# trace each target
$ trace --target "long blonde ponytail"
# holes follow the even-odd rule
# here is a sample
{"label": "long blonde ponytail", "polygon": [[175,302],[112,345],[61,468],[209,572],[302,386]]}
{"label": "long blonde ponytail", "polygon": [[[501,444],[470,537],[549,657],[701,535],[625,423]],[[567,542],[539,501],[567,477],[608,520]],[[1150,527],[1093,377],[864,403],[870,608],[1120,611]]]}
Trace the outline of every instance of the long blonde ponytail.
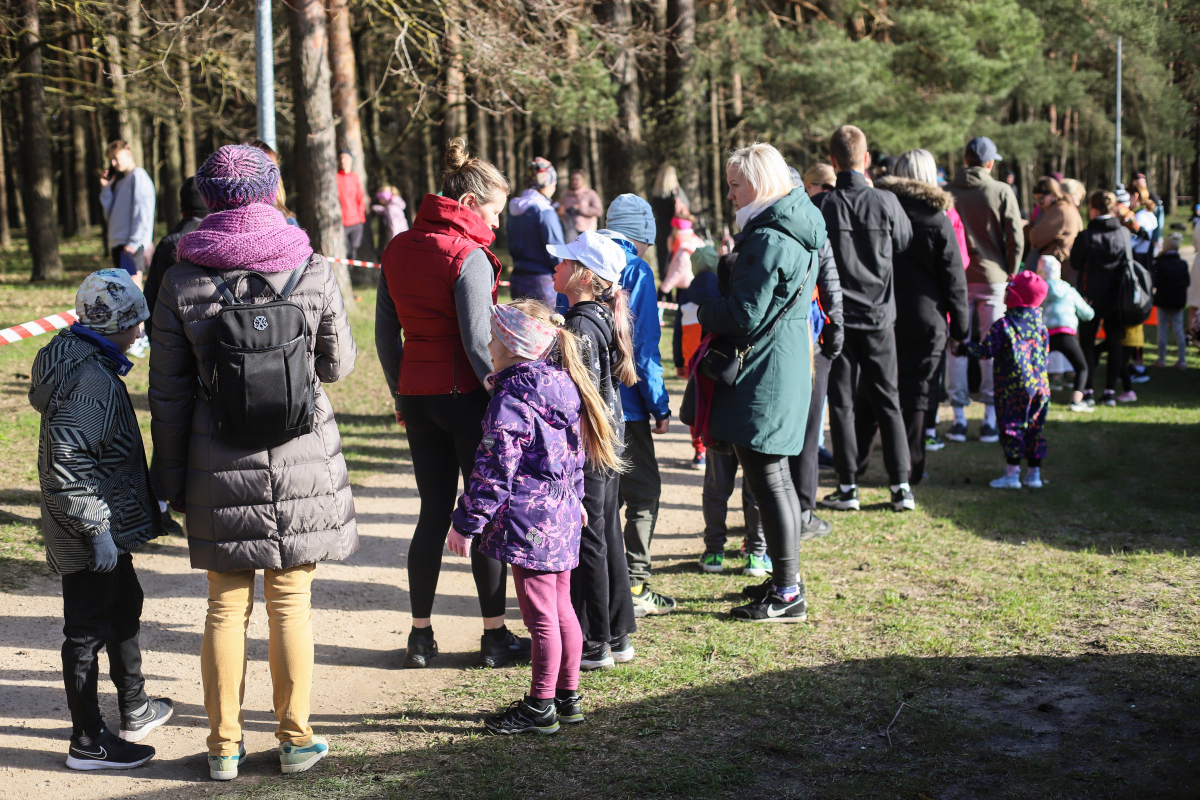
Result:
{"label": "long blonde ponytail", "polygon": [[608,305],[613,314],[615,343],[617,347],[618,357],[612,368],[617,380],[623,384],[632,387],[638,380],[632,342],[632,317],[629,307],[629,297],[628,292],[611,282],[603,280],[581,263],[577,262],[570,281],[588,286],[596,299]]}
{"label": "long blonde ponytail", "polygon": [[[619,441],[616,429],[608,407],[599,394],[582,354],[581,340],[570,331],[560,327],[558,335],[558,348],[561,362],[581,395],[581,431],[587,460],[594,469],[616,472],[624,472],[628,466],[617,450],[623,443]],[[549,323],[555,315],[554,311],[541,301],[526,299],[510,304],[529,316]]]}

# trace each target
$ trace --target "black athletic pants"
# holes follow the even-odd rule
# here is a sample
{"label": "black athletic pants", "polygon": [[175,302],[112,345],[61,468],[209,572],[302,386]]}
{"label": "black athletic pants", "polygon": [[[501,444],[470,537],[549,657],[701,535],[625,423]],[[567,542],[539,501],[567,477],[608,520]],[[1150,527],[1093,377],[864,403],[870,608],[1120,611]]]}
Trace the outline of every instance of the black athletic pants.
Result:
{"label": "black athletic pants", "polygon": [[1082,349],[1077,335],[1068,333],[1057,333],[1049,336],[1049,351],[1061,352],[1071,364],[1075,374],[1074,391],[1082,392],[1087,385],[1090,374],[1089,366]]}
{"label": "black athletic pants", "polygon": [[768,553],[772,561],[775,586],[789,586],[798,573],[798,548],[801,525],[801,511],[787,456],[765,454],[734,444],[735,452],[743,471],[743,480],[748,483],[757,505]]}
{"label": "black athletic pants", "polygon": [[1085,390],[1093,390],[1098,358],[1096,350],[1096,336],[1103,321],[1106,337],[1103,346],[1108,355],[1105,385],[1105,391],[1114,391],[1119,377],[1122,381],[1123,387],[1127,392],[1133,387],[1126,369],[1127,361],[1126,354],[1122,346],[1125,328],[1116,309],[1102,317],[1099,313],[1091,320],[1081,323],[1079,330],[1079,343],[1088,368]]}
{"label": "black athletic pants", "polygon": [[[928,339],[911,340],[898,345],[898,392],[910,463],[909,484],[919,484],[925,474],[925,434],[927,411],[931,405],[936,409],[938,367],[945,364],[945,335],[936,332]],[[879,426],[864,385],[860,384],[855,411],[856,442],[859,449],[856,475],[860,476],[867,470],[873,450],[875,436]]]}
{"label": "black athletic pants", "polygon": [[585,468],[583,505],[589,519],[581,532],[579,564],[571,573],[571,589],[572,601],[585,641],[598,642],[610,641],[637,630],[619,512],[619,476]]}
{"label": "black athletic pants", "polygon": [[[486,390],[481,388],[465,394],[451,395],[401,395],[401,406],[421,505],[418,522],[411,542],[407,565],[413,618],[430,618],[451,516],[459,494],[459,475],[466,486],[473,468],[477,449],[482,436],[481,424],[490,398]],[[486,618],[502,616],[505,612],[507,565],[478,552],[476,542],[471,555],[471,563],[480,603],[481,615]]]}
{"label": "black athletic pants", "polygon": [[824,403],[828,387],[830,373],[833,362],[816,350],[814,354],[814,373],[812,390],[802,452],[797,456],[789,456],[789,467],[793,478],[801,509],[806,512],[816,509],[817,494],[819,483],[818,443],[823,422]]}
{"label": "black athletic pants", "polygon": [[893,327],[880,330],[846,329],[843,353],[831,366],[828,393],[831,424],[831,435],[836,470],[841,484],[856,484],[855,476],[859,460],[855,424],[855,402],[860,383],[880,428],[885,462],[891,484],[908,482],[911,464],[905,426],[898,399],[897,354]]}
{"label": "black athletic pants", "polygon": [[103,721],[97,697],[98,653],[102,647],[106,649],[109,660],[109,674],[117,690],[119,708],[122,714],[131,714],[147,702],[141,666],[141,653],[138,638],[143,601],[143,594],[129,554],[121,554],[115,569],[106,573],[85,570],[62,576],[65,639],[61,652],[64,680],[74,736],[95,733]]}

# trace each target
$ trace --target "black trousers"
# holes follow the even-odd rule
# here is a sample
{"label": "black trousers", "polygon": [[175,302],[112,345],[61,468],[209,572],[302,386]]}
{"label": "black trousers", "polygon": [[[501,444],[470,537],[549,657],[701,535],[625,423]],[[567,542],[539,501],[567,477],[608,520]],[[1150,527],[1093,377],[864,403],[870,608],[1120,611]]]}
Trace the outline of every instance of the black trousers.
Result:
{"label": "black trousers", "polygon": [[1102,317],[1099,313],[1091,320],[1081,323],[1079,331],[1079,343],[1088,368],[1085,390],[1092,392],[1098,359],[1096,339],[1101,323],[1103,323],[1106,337],[1103,346],[1108,355],[1105,385],[1105,391],[1114,391],[1119,377],[1122,381],[1123,387],[1127,392],[1133,386],[1126,370],[1127,356],[1122,346],[1125,328],[1121,322],[1119,313],[1114,309]]}
{"label": "black trousers", "polygon": [[351,260],[357,259],[357,255],[362,242],[364,230],[364,223],[357,223],[356,225],[344,226],[344,231],[346,244],[347,258]]}
{"label": "black trousers", "polygon": [[579,621],[584,639],[593,642],[609,641],[637,630],[633,607],[619,511],[619,476],[586,468],[584,476],[585,493],[583,503],[588,519],[581,532],[579,564],[571,573],[572,603]]}
{"label": "black trousers", "polygon": [[[930,389],[929,403],[926,409],[924,426],[928,430],[934,430],[937,426],[938,405],[947,398],[945,389],[946,377],[947,352],[943,349]],[[916,470],[910,468],[910,472]]]}
{"label": "black trousers", "polygon": [[1089,366],[1077,335],[1066,333],[1057,333],[1049,336],[1049,350],[1063,353],[1072,366],[1075,376],[1074,391],[1082,392],[1087,385],[1090,374]]}
{"label": "black trousers", "polygon": [[107,651],[111,678],[117,690],[119,708],[123,715],[137,710],[148,701],[141,666],[141,653],[138,638],[144,596],[129,554],[121,554],[114,570],[107,573],[86,570],[62,576],[65,639],[61,652],[68,707],[72,718],[73,736],[96,733],[103,721],[97,697],[98,654],[102,646]]}
{"label": "black trousers", "polygon": [[[477,449],[482,436],[481,424],[490,398],[486,390],[481,388],[465,394],[451,395],[402,395],[401,404],[421,506],[418,521],[410,547],[407,564],[413,618],[430,618],[451,516],[459,494],[459,475],[465,488],[473,468]],[[496,617],[505,614],[507,565],[472,549],[471,562],[483,618]]]}
{"label": "black trousers", "polygon": [[757,505],[768,552],[773,564],[774,583],[781,586],[790,585],[798,573],[798,548],[801,525],[801,508],[789,467],[788,456],[766,454],[735,444],[735,452],[743,470],[743,480],[748,483]]}
{"label": "black trousers", "polygon": [[[925,474],[925,432],[928,407],[937,405],[936,400],[931,401],[938,389],[936,381],[940,366],[945,364],[945,335],[935,335],[929,340],[907,342],[898,348],[898,391],[910,464],[909,483],[913,485],[919,484]],[[859,451],[856,475],[861,476],[867,470],[873,450],[875,438],[879,425],[864,385],[860,383],[855,408],[855,434]]]}
{"label": "black trousers", "polygon": [[[135,253],[130,256],[131,262],[135,267],[135,271],[129,274],[134,275],[144,271],[145,266],[144,261],[144,247],[138,247]],[[113,263],[114,269],[123,269],[122,256],[124,252],[124,246],[113,247],[110,253]]]}
{"label": "black trousers", "polygon": [[824,402],[828,388],[830,372],[833,362],[818,351],[814,351],[814,377],[802,452],[797,456],[789,456],[789,466],[793,478],[801,509],[805,511],[810,511],[816,508],[817,494],[819,482],[818,444],[823,421]]}
{"label": "black trousers", "polygon": [[882,440],[885,464],[891,484],[908,482],[911,466],[905,426],[900,409],[898,391],[897,354],[893,328],[879,330],[846,329],[843,352],[831,367],[828,392],[831,422],[831,433],[836,471],[842,484],[854,484],[859,459],[855,423],[855,399],[861,387],[878,423]]}

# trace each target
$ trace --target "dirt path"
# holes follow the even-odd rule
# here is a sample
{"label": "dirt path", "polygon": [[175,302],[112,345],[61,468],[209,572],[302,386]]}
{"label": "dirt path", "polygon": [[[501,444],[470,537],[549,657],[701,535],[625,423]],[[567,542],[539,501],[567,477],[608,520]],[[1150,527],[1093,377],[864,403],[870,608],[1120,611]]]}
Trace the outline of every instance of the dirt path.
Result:
{"label": "dirt path", "polygon": [[[0,800],[27,800],[34,797],[97,800],[104,798],[211,797],[231,788],[208,780],[204,741],[208,732],[198,666],[206,596],[204,573],[190,568],[183,540],[175,538],[134,555],[146,597],[141,638],[148,692],[173,697],[176,717],[145,740],[157,749],[157,757],[143,768],[127,772],[77,773],[64,767],[70,728],[61,679],[61,587],[55,579],[39,579],[20,592],[0,594]],[[412,474],[388,474],[375,477],[354,492],[362,550],[345,564],[320,564],[313,597],[316,664],[311,723],[316,731],[331,737],[365,732],[362,717],[397,706],[441,702],[441,691],[474,662],[479,643],[478,605],[468,561],[446,552],[433,619],[442,656],[427,670],[398,669],[409,626],[406,555],[420,506]],[[267,659],[267,628],[260,576],[251,623],[245,709],[247,748],[251,756],[242,769],[241,787],[279,775]],[[685,429],[675,428],[658,442],[665,489],[655,556],[679,557],[695,550],[702,474],[686,469],[691,452]],[[107,676],[107,658],[101,654],[100,691],[106,722],[115,729],[119,723],[115,694]],[[510,581],[508,608],[509,626],[523,630]]]}

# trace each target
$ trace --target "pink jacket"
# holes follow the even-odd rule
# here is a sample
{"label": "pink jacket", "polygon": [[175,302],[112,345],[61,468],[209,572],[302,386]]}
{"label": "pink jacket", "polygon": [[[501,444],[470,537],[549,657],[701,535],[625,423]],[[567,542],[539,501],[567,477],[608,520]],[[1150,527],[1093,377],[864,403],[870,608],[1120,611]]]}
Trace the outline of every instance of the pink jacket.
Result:
{"label": "pink jacket", "polygon": [[965,229],[961,219],[957,211],[952,206],[946,213],[950,220],[954,229],[964,268],[968,265],[969,259]]}

